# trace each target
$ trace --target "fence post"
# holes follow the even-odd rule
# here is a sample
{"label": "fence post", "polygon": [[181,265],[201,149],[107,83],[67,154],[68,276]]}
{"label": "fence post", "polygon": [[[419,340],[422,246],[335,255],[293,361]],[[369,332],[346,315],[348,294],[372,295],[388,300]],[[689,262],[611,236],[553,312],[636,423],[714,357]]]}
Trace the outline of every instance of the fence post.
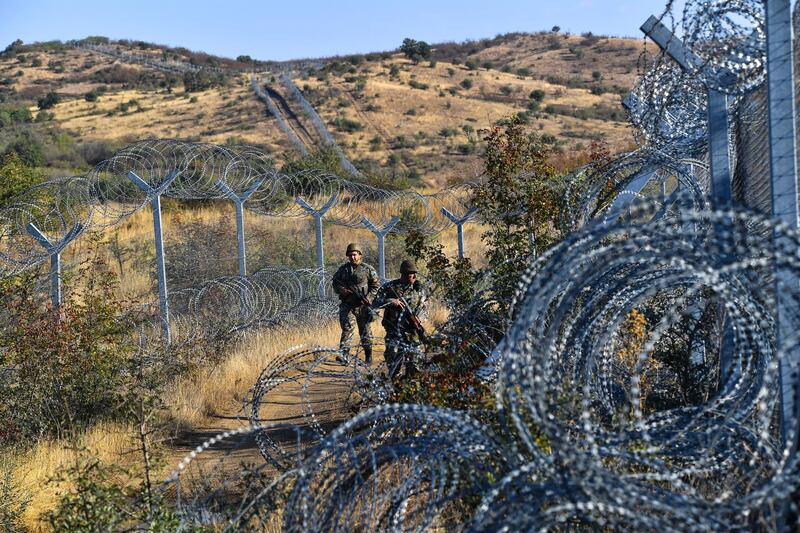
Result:
{"label": "fence post", "polygon": [[[789,0],[768,0],[766,5],[767,72],[772,216],[786,223],[792,228],[798,228],[798,220],[795,131],[795,113],[793,73],[792,22]],[[799,381],[792,371],[797,372],[796,365],[800,364],[800,346],[795,344],[791,349],[791,353],[785,353],[780,362],[781,412],[781,427],[784,444],[796,449],[798,436],[787,435],[787,426],[798,430],[798,405],[797,398]],[[800,330],[797,309],[790,308],[792,301],[791,294],[800,290],[800,282],[790,270],[778,268],[775,273],[776,321],[776,350],[786,349],[785,342]],[[775,247],[779,246],[779,236],[775,234]],[[784,291],[790,291],[788,298]]]}
{"label": "fence post", "polygon": [[317,265],[319,272],[319,299],[325,299],[325,275],[322,218],[335,203],[338,197],[338,193],[336,193],[325,203],[321,209],[317,210],[312,207],[300,196],[296,197],[295,201],[299,205],[313,217],[315,222]]}
{"label": "fence post", "polygon": [[[732,199],[729,152],[729,134],[727,95],[708,87],[707,116],[708,142],[711,178],[711,202],[714,209],[731,209]],[[640,29],[666,52],[684,70],[691,71],[691,65],[702,63],[685,44],[655,17],[651,15]],[[739,368],[733,368],[732,354],[733,348],[732,338],[733,333],[728,319],[723,324],[723,339],[719,359],[720,373],[720,385],[732,374],[738,372]],[[733,243],[725,242],[719,257],[720,264],[726,264],[734,260]],[[716,229],[721,236],[731,233],[721,225]]]}
{"label": "fence post", "polygon": [[165,266],[163,243],[163,237],[160,199],[162,194],[180,173],[176,170],[172,170],[165,178],[159,187],[153,188],[133,171],[128,171],[128,178],[150,197],[153,214],[156,261],[156,269],[158,284],[162,332],[163,340],[168,346],[171,342]]}
{"label": "fence post", "polygon": [[368,219],[366,217],[362,218],[362,224],[368,229],[375,234],[378,240],[379,275],[381,284],[385,283],[385,237],[399,222],[401,218],[394,216],[383,228],[379,228],[376,226]]}
{"label": "fence post", "polygon": [[227,197],[234,202],[236,213],[238,253],[239,273],[240,277],[247,277],[246,253],[246,249],[244,233],[244,210],[243,205],[261,184],[265,180],[262,178],[257,180],[240,196],[235,193],[230,187],[221,180],[217,180],[215,184],[223,193]]}
{"label": "fence post", "polygon": [[54,313],[58,317],[62,301],[61,278],[61,262],[60,253],[83,229],[83,224],[78,223],[73,226],[61,240],[54,244],[31,222],[26,225],[26,230],[47,252],[50,257],[50,293]]}
{"label": "fence post", "polygon": [[455,224],[457,229],[457,235],[458,255],[459,259],[463,259],[464,255],[463,230],[463,226],[477,211],[477,207],[472,207],[460,218],[455,215],[442,206],[441,210],[442,214]]}

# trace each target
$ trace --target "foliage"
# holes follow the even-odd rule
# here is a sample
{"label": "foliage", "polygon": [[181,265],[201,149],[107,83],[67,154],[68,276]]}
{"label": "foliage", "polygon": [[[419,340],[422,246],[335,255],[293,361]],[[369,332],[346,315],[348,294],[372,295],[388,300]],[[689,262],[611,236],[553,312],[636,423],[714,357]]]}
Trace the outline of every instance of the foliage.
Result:
{"label": "foliage", "polygon": [[36,171],[25,163],[16,152],[9,152],[0,162],[0,206],[3,206],[11,200],[17,194],[41,181],[42,177],[40,173]]}
{"label": "foliage", "polygon": [[490,387],[478,379],[473,372],[466,372],[454,370],[420,372],[413,378],[401,381],[394,391],[389,401],[401,403],[418,403],[452,409],[492,409],[494,405],[494,396]]}
{"label": "foliage", "polygon": [[131,530],[157,532],[176,531],[180,523],[179,518],[166,504],[162,497],[149,491],[143,481],[138,484],[120,483],[117,478],[130,476],[130,472],[108,466],[95,459],[79,458],[75,464],[66,471],[64,475],[53,481],[66,482],[73,487],[69,492],[63,494],[53,510],[46,514],[46,519],[54,531],[104,532],[114,530]]}
{"label": "foliage", "polygon": [[32,121],[33,117],[28,107],[23,105],[12,106],[8,105],[6,106],[0,106],[0,128],[8,127],[12,125],[23,123],[28,123]]}
{"label": "foliage", "polygon": [[334,125],[338,131],[349,133],[352,133],[360,131],[364,129],[364,125],[358,121],[344,117],[337,117],[334,121]]}
{"label": "foliage", "polygon": [[405,38],[399,49],[407,57],[416,63],[423,59],[428,59],[431,55],[431,47],[426,41],[419,41],[409,38]]}
{"label": "foliage", "polygon": [[486,147],[484,158],[487,180],[475,191],[474,202],[491,226],[481,237],[487,245],[488,266],[495,277],[494,289],[501,314],[507,312],[517,284],[530,259],[557,242],[558,236],[554,228],[560,209],[561,196],[556,181],[557,173],[548,162],[549,151],[534,134],[525,132],[521,120],[514,118],[489,130],[483,130]]}
{"label": "foliage", "polygon": [[289,156],[280,170],[284,173],[290,174],[308,170],[319,170],[342,176],[347,174],[341,166],[341,161],[335,148],[331,147],[327,147],[310,153],[306,156],[295,157]]}
{"label": "foliage", "polygon": [[40,110],[44,110],[49,109],[60,103],[61,99],[59,95],[55,92],[51,91],[41,98],[38,99],[37,104]]}
{"label": "foliage", "polygon": [[0,299],[4,307],[3,328],[0,332],[0,367],[13,369],[0,384],[0,441],[32,441],[46,435],[59,435],[69,428],[80,427],[116,412],[124,389],[125,369],[136,352],[128,337],[136,322],[130,317],[120,321],[121,302],[112,294],[118,281],[98,257],[96,239],[93,245],[93,260],[82,269],[81,276],[86,281],[83,290],[74,292],[65,302],[59,317],[51,308],[36,305],[31,280],[21,277],[3,279],[0,288]]}
{"label": "foliage", "polygon": [[201,91],[215,87],[224,87],[228,85],[228,78],[225,74],[210,71],[207,69],[202,69],[196,72],[186,72],[183,76],[183,81],[186,92],[194,92]]}
{"label": "foliage", "polygon": [[6,157],[12,154],[16,155],[23,164],[30,167],[34,167],[43,165],[45,161],[44,148],[43,144],[39,136],[29,129],[18,130],[13,139],[3,152],[3,156]]}

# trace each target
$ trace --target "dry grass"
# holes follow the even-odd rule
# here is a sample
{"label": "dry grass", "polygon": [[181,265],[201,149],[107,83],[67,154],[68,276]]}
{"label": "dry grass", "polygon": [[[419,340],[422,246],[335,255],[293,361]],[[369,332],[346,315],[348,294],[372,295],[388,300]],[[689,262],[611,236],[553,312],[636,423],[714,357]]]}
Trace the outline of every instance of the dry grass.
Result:
{"label": "dry grass", "polygon": [[247,335],[222,363],[212,368],[205,368],[194,375],[177,381],[166,393],[166,403],[169,407],[169,414],[179,429],[195,428],[208,423],[212,416],[235,414],[240,411],[245,396],[249,389],[256,381],[262,369],[277,355],[284,352],[290,347],[303,344],[308,345],[336,346],[338,342],[340,333],[338,322],[330,322],[311,329],[307,327],[299,328],[260,330]]}
{"label": "dry grass", "polygon": [[50,480],[62,474],[71,466],[75,465],[78,458],[76,448],[85,450],[85,453],[106,463],[122,466],[130,465],[135,458],[134,454],[129,453],[132,448],[131,429],[119,424],[102,422],[71,440],[42,440],[29,450],[22,452],[0,452],[10,457],[12,464],[16,465],[14,472],[15,483],[26,494],[32,497],[23,517],[26,524],[33,530],[43,530],[44,526],[40,521],[42,514],[52,509],[62,493],[70,488],[66,484]]}

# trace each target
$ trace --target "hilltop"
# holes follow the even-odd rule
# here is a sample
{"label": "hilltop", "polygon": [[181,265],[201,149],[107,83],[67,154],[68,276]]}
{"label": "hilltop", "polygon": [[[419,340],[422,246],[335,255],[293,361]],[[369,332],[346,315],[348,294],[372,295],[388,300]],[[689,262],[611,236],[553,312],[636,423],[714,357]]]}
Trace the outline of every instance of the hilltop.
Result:
{"label": "hilltop", "polygon": [[167,137],[217,143],[250,143],[271,151],[278,163],[298,157],[295,148],[251,88],[252,75],[268,91],[288,123],[313,153],[320,139],[279,78],[285,71],[313,106],[341,148],[362,172],[388,180],[405,177],[404,183],[438,186],[480,173],[481,132],[502,118],[517,114],[554,149],[556,162],[565,166],[582,160],[593,141],[605,142],[611,151],[626,149],[633,141],[620,100],[635,83],[637,61],[644,47],[641,40],[542,32],[508,34],[485,40],[431,45],[429,57],[411,59],[399,51],[285,62],[256,61],[247,56],[230,59],[142,42],[116,41],[95,37],[71,43],[12,44],[0,58],[0,154],[19,144],[39,144],[38,163],[55,169],[78,171],[93,164],[127,142],[145,137]]}

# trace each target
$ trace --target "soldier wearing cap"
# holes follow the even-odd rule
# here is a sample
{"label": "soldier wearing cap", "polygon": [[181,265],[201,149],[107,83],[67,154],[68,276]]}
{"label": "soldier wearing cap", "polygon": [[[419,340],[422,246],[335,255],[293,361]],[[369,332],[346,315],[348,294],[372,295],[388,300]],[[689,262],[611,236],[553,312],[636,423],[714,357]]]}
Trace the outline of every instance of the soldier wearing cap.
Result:
{"label": "soldier wearing cap", "polygon": [[417,278],[417,268],[413,261],[403,260],[400,266],[401,277],[387,282],[379,289],[373,307],[385,307],[382,324],[386,331],[385,340],[385,353],[384,357],[392,380],[398,375],[401,366],[405,363],[405,376],[411,376],[416,373],[415,355],[419,353],[422,339],[411,321],[411,313],[422,319],[426,312],[426,297]]}
{"label": "soldier wearing cap", "polygon": [[333,290],[340,298],[339,313],[339,319],[342,332],[340,340],[340,349],[344,354],[349,354],[349,347],[355,328],[353,322],[357,325],[366,363],[371,363],[372,357],[372,342],[370,324],[374,315],[369,305],[374,300],[380,284],[380,280],[374,267],[362,262],[363,256],[361,246],[356,243],[351,243],[347,245],[346,254],[348,261],[339,267],[332,280]]}

